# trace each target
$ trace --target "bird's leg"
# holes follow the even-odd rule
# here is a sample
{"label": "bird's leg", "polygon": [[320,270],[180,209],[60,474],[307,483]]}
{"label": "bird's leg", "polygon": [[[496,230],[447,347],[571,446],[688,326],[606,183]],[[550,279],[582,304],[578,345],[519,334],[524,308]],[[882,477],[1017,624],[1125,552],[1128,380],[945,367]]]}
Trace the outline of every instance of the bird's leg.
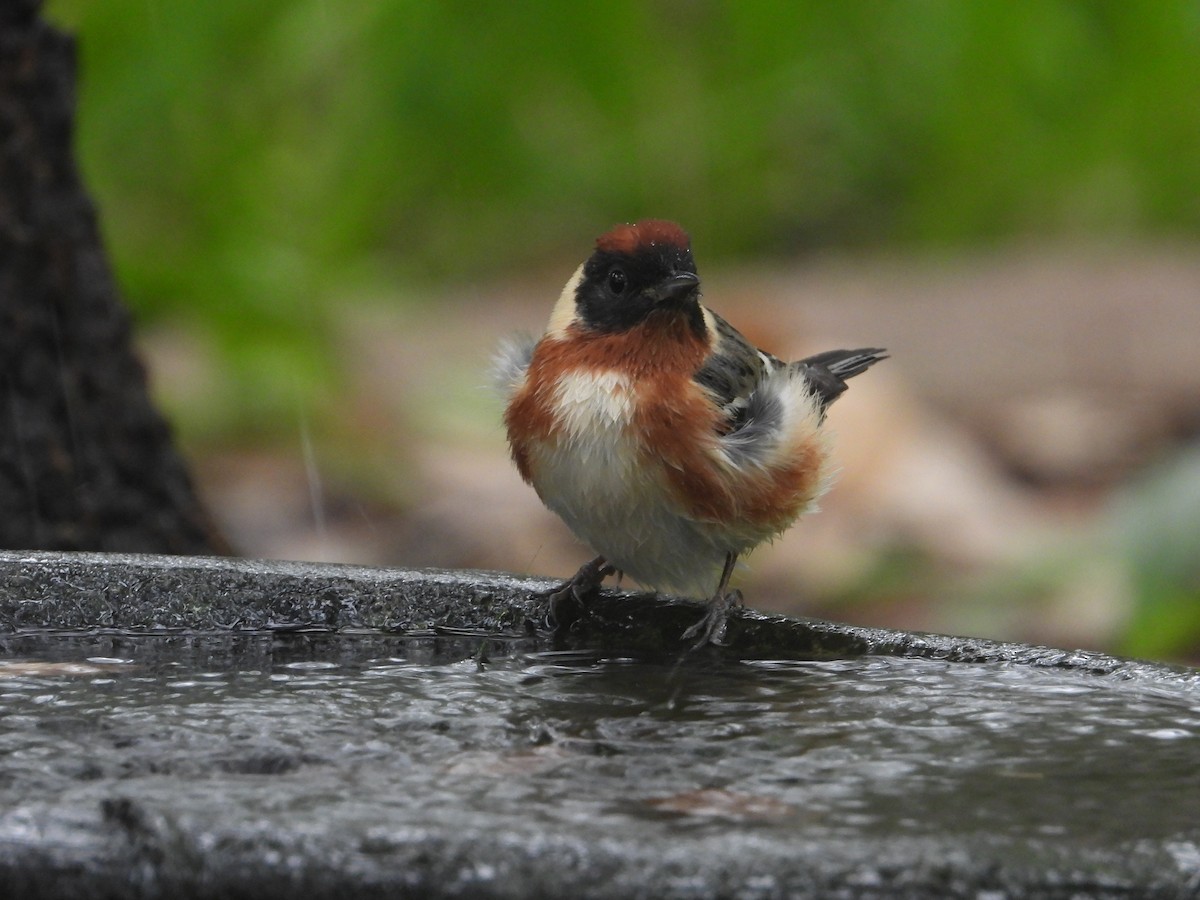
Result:
{"label": "bird's leg", "polygon": [[572,603],[580,610],[585,608],[589,599],[597,593],[604,578],[617,572],[616,568],[607,562],[603,556],[598,556],[580,567],[574,576],[548,595],[549,603],[548,617],[552,625],[568,624],[578,618],[578,614],[572,616],[564,615],[567,611],[563,604]]}
{"label": "bird's leg", "polygon": [[731,607],[742,604],[742,596],[739,590],[728,591],[728,584],[738,557],[737,553],[731,552],[726,555],[724,567],[716,592],[708,602],[706,612],[703,618],[684,632],[682,637],[685,641],[700,636],[691,649],[698,650],[707,644],[722,645],[726,633],[728,612]]}

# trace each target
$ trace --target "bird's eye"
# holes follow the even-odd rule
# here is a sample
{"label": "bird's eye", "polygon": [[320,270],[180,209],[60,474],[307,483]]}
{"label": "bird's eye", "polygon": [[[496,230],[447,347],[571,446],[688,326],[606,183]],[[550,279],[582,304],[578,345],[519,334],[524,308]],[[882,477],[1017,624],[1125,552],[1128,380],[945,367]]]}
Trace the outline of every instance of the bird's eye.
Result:
{"label": "bird's eye", "polygon": [[627,277],[623,270],[619,268],[614,268],[609,272],[607,282],[609,290],[614,294],[618,295],[624,292],[627,282]]}

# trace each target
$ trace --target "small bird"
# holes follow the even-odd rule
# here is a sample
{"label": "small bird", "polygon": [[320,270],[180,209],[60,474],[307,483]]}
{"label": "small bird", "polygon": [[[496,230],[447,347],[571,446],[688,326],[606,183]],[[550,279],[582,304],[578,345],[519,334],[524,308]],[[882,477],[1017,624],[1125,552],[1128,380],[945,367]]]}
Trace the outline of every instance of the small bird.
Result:
{"label": "small bird", "polygon": [[584,602],[609,574],[624,573],[653,589],[709,600],[705,616],[682,635],[699,647],[724,641],[728,609],[741,601],[740,592],[727,590],[737,558],[787,529],[827,488],[830,481],[828,441],[821,427],[829,405],[847,389],[846,382],[888,355],[880,348],[829,351],[789,364],[751,345],[736,329],[701,303],[700,283],[687,234],[673,221],[647,220],[616,226],[597,240],[594,252],[572,275],[553,309],[545,335],[505,343],[496,359],[498,381],[508,400],[504,417],[513,460],[522,478],[534,487],[541,500],[598,554],[551,596],[551,612],[568,597]]}

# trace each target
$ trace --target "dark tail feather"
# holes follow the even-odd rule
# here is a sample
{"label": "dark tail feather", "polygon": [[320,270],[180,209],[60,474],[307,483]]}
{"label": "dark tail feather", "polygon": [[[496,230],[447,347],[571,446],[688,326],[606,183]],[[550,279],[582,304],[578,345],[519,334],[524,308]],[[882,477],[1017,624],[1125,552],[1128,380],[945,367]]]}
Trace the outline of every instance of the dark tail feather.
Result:
{"label": "dark tail feather", "polygon": [[820,403],[822,414],[847,388],[846,380],[865,371],[877,362],[889,356],[883,348],[862,348],[854,350],[833,350],[811,356],[792,364],[802,370]]}

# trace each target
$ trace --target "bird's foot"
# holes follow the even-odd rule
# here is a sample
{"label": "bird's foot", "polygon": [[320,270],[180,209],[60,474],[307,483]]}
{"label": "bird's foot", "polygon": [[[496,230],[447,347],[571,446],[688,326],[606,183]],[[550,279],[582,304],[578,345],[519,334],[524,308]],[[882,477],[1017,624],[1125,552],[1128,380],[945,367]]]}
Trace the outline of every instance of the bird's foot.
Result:
{"label": "bird's foot", "polygon": [[603,557],[598,557],[582,565],[573,577],[547,595],[548,601],[547,622],[553,628],[566,627],[579,619],[586,611],[587,603],[597,595],[604,578],[616,572],[616,568],[608,563]]}
{"label": "bird's foot", "polygon": [[736,589],[725,593],[718,593],[708,601],[706,613],[702,619],[684,632],[682,638],[687,641],[698,638],[692,646],[693,651],[698,650],[709,644],[723,647],[727,629],[727,622],[729,610],[744,603],[741,591]]}

